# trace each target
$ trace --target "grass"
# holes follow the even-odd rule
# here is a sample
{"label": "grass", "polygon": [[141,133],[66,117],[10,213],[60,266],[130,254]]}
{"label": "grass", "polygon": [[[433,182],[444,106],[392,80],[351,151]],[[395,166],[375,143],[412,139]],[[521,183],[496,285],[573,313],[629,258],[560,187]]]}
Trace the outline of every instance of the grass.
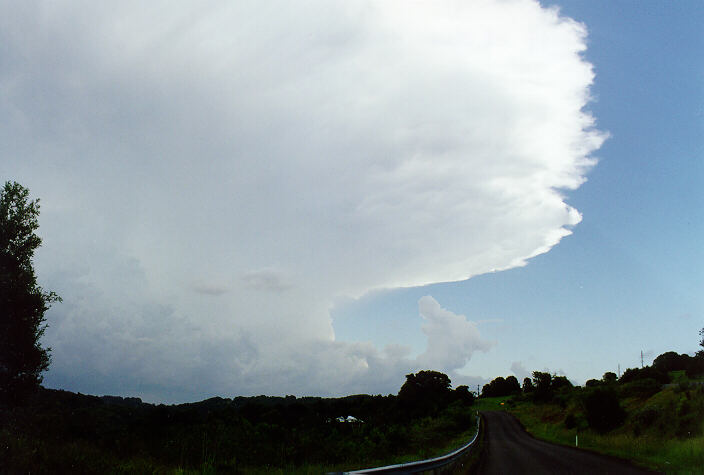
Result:
{"label": "grass", "polygon": [[[566,427],[565,422],[568,414],[576,414],[579,409],[575,401],[563,408],[554,404],[535,404],[526,401],[513,403],[510,409],[532,435],[538,438],[563,445],[575,446],[575,436],[578,436],[579,447],[631,460],[642,467],[670,473],[704,473],[704,420],[699,420],[694,424],[700,424],[697,431],[678,435],[674,435],[683,418],[698,414],[696,409],[688,408],[681,414],[676,411],[682,400],[695,401],[701,403],[704,399],[702,392],[694,392],[686,393],[686,399],[678,389],[666,389],[644,401],[633,398],[624,400],[623,405],[629,414],[624,425],[606,434],[598,434],[591,430],[582,422],[571,428]],[[651,427],[642,430],[639,424],[641,414],[646,414],[648,410],[652,411],[654,419]]]}
{"label": "grass", "polygon": [[[326,466],[306,466],[296,469],[276,471],[260,471],[260,469],[254,469],[245,473],[259,474],[272,473],[289,474],[287,473],[298,474],[318,473],[346,471],[385,466],[413,462],[441,456],[452,452],[465,445],[475,436],[477,428],[475,424],[469,429],[442,443],[430,445],[418,453],[407,454],[383,459],[371,460],[362,464]],[[469,410],[473,412],[477,410],[473,405]]]}

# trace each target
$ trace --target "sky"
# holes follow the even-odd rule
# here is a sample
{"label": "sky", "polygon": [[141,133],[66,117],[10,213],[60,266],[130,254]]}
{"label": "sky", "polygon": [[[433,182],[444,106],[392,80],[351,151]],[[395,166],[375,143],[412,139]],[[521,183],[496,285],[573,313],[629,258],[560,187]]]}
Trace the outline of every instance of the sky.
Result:
{"label": "sky", "polygon": [[646,364],[664,351],[694,353],[704,321],[703,181],[704,70],[702,24],[704,9],[700,1],[542,1],[338,2],[311,0],[302,5],[289,2],[66,2],[0,3],[0,178],[21,183],[41,200],[40,234],[44,241],[34,261],[40,284],[64,297],[47,312],[48,328],[41,343],[52,348],[52,364],[43,381],[46,386],[85,393],[138,396],[147,401],[172,403],[253,394],[331,396],[396,393],[409,372],[433,368],[470,387],[512,373],[521,379],[536,370],[564,374],[576,384],[640,364],[641,350]]}

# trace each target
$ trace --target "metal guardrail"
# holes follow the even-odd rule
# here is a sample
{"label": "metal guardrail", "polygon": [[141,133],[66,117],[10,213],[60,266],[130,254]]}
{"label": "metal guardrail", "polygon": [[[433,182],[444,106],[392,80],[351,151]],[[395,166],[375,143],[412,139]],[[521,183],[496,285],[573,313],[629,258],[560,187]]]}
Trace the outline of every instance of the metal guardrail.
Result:
{"label": "metal guardrail", "polygon": [[344,474],[411,474],[429,471],[449,465],[468,453],[477,440],[480,433],[480,425],[481,417],[477,414],[477,430],[475,436],[470,442],[456,450],[443,456],[419,461],[392,465],[381,467],[364,469],[340,473]]}

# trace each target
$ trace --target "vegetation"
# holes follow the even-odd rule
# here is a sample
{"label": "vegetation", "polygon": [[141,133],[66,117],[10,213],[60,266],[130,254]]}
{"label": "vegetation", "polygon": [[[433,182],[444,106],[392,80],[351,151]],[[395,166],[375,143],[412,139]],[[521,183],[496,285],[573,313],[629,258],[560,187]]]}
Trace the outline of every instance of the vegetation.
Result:
{"label": "vegetation", "polygon": [[[376,396],[360,395],[334,399],[285,397],[213,398],[197,403],[168,406],[147,404],[136,398],[98,397],[46,389],[36,392],[22,405],[0,407],[0,472],[60,473],[65,472],[96,473],[174,473],[178,471],[237,473],[320,473],[404,462],[440,455],[460,446],[472,437],[475,424],[472,395],[462,386],[454,390],[435,384],[450,379],[441,373],[425,371],[408,376],[400,395]],[[411,385],[415,389],[412,397],[406,393]],[[435,397],[433,404],[426,404],[430,396]]]}
{"label": "vegetation", "polygon": [[47,369],[50,361],[49,350],[41,347],[39,341],[46,328],[44,314],[53,302],[60,300],[56,293],[44,291],[37,283],[32,261],[35,250],[40,246],[41,240],[35,232],[38,228],[39,200],[29,201],[29,190],[16,183],[5,182],[0,194],[0,401],[18,402],[27,397],[42,381],[41,373]]}
{"label": "vegetation", "polygon": [[482,395],[485,397],[497,397],[510,395],[520,393],[521,388],[515,376],[508,376],[507,378],[499,377],[496,378],[489,383],[484,385],[482,391]]}
{"label": "vegetation", "polygon": [[[530,433],[537,437],[554,442],[574,446],[578,440],[579,447],[630,459],[646,467],[670,473],[704,473],[704,366],[704,355],[701,351],[694,357],[668,352],[657,357],[651,366],[627,370],[619,379],[614,373],[606,372],[601,379],[591,379],[582,387],[565,384],[561,378],[546,373],[534,372],[531,382],[524,381],[523,392],[502,400],[506,404],[500,407],[514,413]],[[483,393],[476,407],[481,407],[485,398]]]}
{"label": "vegetation", "polygon": [[463,444],[473,435],[476,410],[510,409],[533,435],[570,446],[579,439],[579,446],[631,459],[658,470],[700,472],[704,466],[704,328],[699,332],[701,349],[694,357],[669,351],[658,356],[650,367],[628,369],[619,377],[610,371],[575,388],[566,377],[537,371],[520,386],[515,376],[498,377],[485,385],[478,401],[465,385],[452,390],[448,376],[432,370],[408,375],[397,396],[358,395],[335,399],[283,397],[213,398],[197,403],[168,406],[143,403],[139,398],[99,397],[41,388],[42,372],[48,369],[50,348],[41,348],[39,341],[46,328],[44,313],[59,297],[38,287],[31,259],[42,240],[37,236],[39,201],[28,201],[29,191],[17,183],[6,182],[0,194],[0,473],[20,473],[316,473],[405,462],[439,455]]}

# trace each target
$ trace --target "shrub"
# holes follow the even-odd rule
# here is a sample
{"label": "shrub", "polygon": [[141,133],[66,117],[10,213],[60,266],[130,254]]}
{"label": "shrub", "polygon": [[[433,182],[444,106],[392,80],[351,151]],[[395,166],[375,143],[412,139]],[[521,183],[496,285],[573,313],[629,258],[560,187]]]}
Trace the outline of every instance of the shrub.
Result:
{"label": "shrub", "polygon": [[619,393],[624,397],[636,397],[644,399],[653,395],[661,389],[661,384],[653,378],[646,378],[644,379],[639,379],[623,385],[619,389]]}
{"label": "shrub", "polygon": [[586,417],[589,427],[600,433],[605,433],[621,425],[625,419],[625,411],[621,406],[615,391],[605,388],[596,388],[584,396],[583,403]]}

